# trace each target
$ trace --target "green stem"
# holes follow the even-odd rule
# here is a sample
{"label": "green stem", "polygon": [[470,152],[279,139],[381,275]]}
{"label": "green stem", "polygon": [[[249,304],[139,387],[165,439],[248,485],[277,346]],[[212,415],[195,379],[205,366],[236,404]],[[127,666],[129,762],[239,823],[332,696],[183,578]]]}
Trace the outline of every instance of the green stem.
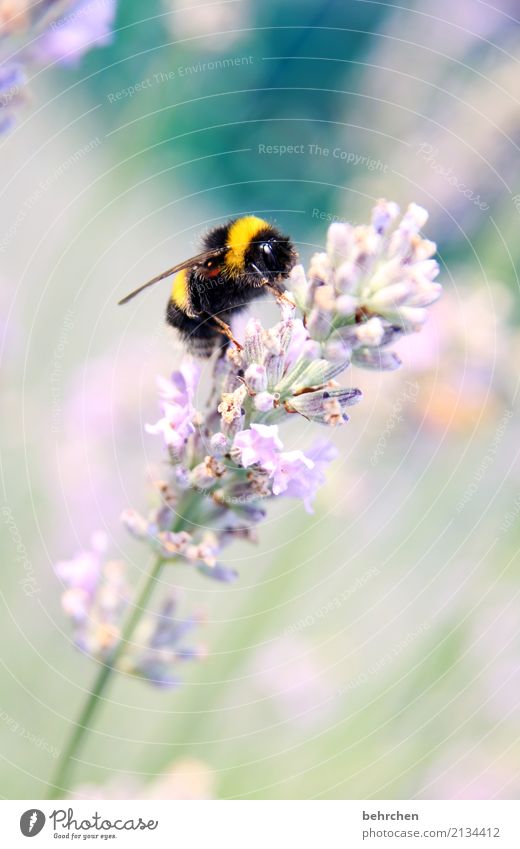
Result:
{"label": "green stem", "polygon": [[119,659],[131,637],[150,599],[156,581],[165,561],[159,557],[153,564],[150,570],[144,577],[143,583],[131,612],[122,630],[120,639],[110,657],[103,665],[99,671],[88,697],[75,723],[64,751],[61,756],[54,778],[50,785],[48,799],[60,799],[67,790],[67,783],[72,764],[83,741],[85,736],[90,729],[95,715],[100,705],[106,688]]}
{"label": "green stem", "polygon": [[[60,760],[53,780],[50,784],[48,798],[53,799],[60,798],[67,789],[66,785],[73,762],[86,734],[90,730],[95,715],[103,699],[103,695],[120,658],[132,636],[134,631],[147,607],[155,585],[165,562],[164,558],[158,557],[153,563],[150,571],[143,576],[142,586],[137,592],[134,605],[122,629],[120,638],[111,655],[100,669],[83,707],[75,723],[68,741]],[[188,491],[179,507],[176,520],[171,531],[179,531],[189,520],[189,515],[196,507],[200,498],[200,493]]]}

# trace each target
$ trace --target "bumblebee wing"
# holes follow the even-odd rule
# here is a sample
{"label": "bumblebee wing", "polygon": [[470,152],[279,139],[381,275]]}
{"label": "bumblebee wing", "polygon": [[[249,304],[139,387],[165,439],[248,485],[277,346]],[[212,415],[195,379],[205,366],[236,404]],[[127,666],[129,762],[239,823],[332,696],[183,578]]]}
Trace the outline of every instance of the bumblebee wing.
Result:
{"label": "bumblebee wing", "polygon": [[127,303],[144,290],[158,282],[183,270],[195,266],[200,265],[215,256],[222,253],[222,248],[206,250],[205,251],[178,264],[168,269],[157,276],[146,282],[128,294],[118,302],[119,306]]}

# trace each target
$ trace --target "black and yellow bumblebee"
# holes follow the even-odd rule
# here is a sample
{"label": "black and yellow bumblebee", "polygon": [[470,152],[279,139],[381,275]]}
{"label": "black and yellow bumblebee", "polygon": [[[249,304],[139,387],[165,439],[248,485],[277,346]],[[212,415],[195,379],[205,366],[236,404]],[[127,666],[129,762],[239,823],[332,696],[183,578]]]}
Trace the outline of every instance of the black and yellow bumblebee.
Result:
{"label": "black and yellow bumblebee", "polygon": [[247,307],[250,301],[263,294],[266,288],[283,300],[284,283],[296,261],[297,255],[290,239],[265,220],[252,215],[247,215],[230,221],[209,231],[203,238],[202,251],[197,255],[172,267],[139,287],[118,303],[124,304],[146,288],[175,274],[166,313],[166,321],[179,331],[188,348],[195,355],[208,358],[216,348],[225,349],[230,340],[240,348],[232,333],[229,322],[233,315]]}

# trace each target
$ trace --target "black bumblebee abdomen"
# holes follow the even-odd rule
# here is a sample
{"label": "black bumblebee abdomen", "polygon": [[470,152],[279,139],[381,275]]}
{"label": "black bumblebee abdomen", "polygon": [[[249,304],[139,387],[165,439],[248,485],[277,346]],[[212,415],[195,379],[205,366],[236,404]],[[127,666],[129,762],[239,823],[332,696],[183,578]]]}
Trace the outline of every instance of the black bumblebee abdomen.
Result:
{"label": "black bumblebee abdomen", "polygon": [[201,357],[210,357],[216,347],[226,347],[227,340],[222,336],[209,315],[191,318],[170,300],[167,305],[166,316],[166,321],[179,332],[184,342],[192,354]]}

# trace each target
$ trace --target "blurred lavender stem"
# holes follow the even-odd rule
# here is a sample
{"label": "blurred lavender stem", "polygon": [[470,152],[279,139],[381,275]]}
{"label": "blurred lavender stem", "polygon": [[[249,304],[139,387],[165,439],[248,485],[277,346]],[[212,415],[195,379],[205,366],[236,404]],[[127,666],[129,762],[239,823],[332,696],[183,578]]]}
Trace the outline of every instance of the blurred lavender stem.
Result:
{"label": "blurred lavender stem", "polygon": [[[171,565],[171,561],[166,561],[163,557],[159,557],[152,562],[150,570],[143,575],[142,584],[136,595],[134,604],[121,631],[121,635],[110,655],[102,664],[87,698],[74,725],[67,743],[60,757],[54,777],[50,784],[47,799],[58,799],[68,792],[67,782],[77,754],[85,737],[91,728],[104,694],[118,663],[131,639],[135,630],[147,608],[157,581],[165,564]],[[197,508],[200,497],[195,500],[186,498],[186,510],[180,510],[174,529],[176,532],[189,518],[189,506]]]}
{"label": "blurred lavender stem", "polygon": [[151,569],[144,579],[143,585],[136,602],[121,633],[121,637],[114,650],[110,659],[104,662],[100,669],[87,699],[74,726],[68,742],[60,758],[55,776],[50,786],[49,799],[57,799],[67,792],[67,782],[71,768],[85,736],[89,731],[113,672],[116,664],[123,652],[125,644],[129,641],[152,594],[155,583],[165,561],[159,557],[153,564]]}

